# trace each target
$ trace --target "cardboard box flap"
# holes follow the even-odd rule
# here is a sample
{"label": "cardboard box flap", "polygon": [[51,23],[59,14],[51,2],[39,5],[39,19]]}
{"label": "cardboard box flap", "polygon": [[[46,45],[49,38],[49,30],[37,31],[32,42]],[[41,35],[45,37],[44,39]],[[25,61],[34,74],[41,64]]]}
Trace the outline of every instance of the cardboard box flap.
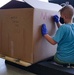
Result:
{"label": "cardboard box flap", "polygon": [[36,0],[23,0],[26,2],[16,1],[13,0],[11,1],[5,5],[0,8],[1,9],[6,9],[19,8],[33,8],[31,7],[36,8],[49,10],[58,11],[62,8],[61,6],[57,4],[44,2]]}
{"label": "cardboard box flap", "polygon": [[32,8],[32,6],[31,6],[25,2],[17,1],[13,1],[13,0],[9,2],[0,8],[1,9],[6,9],[19,8]]}
{"label": "cardboard box flap", "polygon": [[50,3],[49,3],[36,0],[23,0],[30,5],[35,8],[44,9],[51,10],[58,11],[63,7],[58,4]]}

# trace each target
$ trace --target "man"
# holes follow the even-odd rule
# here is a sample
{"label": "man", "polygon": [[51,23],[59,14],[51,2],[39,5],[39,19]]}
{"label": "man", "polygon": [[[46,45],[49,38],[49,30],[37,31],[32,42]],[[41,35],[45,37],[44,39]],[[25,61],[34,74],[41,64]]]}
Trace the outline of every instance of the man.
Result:
{"label": "man", "polygon": [[[60,64],[65,63],[74,64],[74,24],[72,22],[73,17],[74,13],[74,8],[70,5],[66,5],[68,6],[64,6],[60,11],[61,18],[60,16],[60,19],[57,15],[53,16],[54,20],[56,23],[58,27],[58,29],[54,37],[52,37],[49,35],[48,34],[47,29],[45,24],[42,24],[42,26],[41,30],[42,34],[47,41],[53,45],[58,44],[57,49],[57,51],[54,57],[54,60],[58,63],[62,63]],[[60,22],[64,24],[60,25]]]}

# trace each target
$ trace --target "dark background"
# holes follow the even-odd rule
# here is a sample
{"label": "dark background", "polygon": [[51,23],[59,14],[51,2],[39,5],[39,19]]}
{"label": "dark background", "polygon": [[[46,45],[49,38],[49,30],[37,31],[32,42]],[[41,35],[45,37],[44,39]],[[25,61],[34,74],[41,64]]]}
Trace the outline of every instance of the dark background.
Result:
{"label": "dark background", "polygon": [[74,8],[74,0],[49,0],[49,2],[61,4],[60,5],[63,3],[69,2],[69,4],[71,4]]}

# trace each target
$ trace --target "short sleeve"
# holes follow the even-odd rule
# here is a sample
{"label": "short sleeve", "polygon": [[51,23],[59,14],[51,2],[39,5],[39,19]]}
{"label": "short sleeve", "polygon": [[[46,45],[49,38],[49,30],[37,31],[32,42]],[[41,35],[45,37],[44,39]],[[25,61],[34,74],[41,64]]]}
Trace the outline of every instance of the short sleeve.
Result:
{"label": "short sleeve", "polygon": [[60,26],[55,35],[52,39],[58,43],[59,43],[59,41],[63,38],[65,33],[65,29],[64,26]]}

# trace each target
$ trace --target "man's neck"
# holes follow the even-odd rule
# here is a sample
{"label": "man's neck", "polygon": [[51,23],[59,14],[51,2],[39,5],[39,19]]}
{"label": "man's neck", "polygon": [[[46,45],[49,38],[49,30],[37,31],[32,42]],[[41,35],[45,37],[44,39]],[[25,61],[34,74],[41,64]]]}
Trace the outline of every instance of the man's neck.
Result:
{"label": "man's neck", "polygon": [[72,24],[72,21],[70,20],[68,20],[64,23],[68,24]]}

